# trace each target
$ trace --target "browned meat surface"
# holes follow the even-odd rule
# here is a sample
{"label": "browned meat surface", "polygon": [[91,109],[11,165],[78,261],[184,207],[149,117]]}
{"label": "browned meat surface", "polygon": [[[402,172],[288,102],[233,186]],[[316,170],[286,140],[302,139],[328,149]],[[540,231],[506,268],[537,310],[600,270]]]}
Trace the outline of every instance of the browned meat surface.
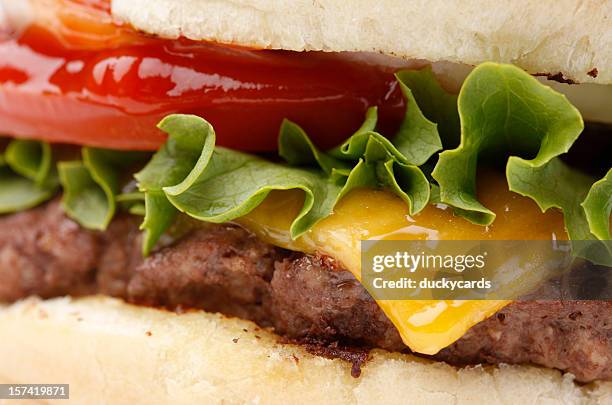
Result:
{"label": "browned meat surface", "polygon": [[34,294],[44,297],[49,297],[71,293],[85,293],[93,291],[95,272],[101,247],[96,236],[82,229],[75,223],[65,217],[58,203],[54,202],[40,208],[1,218],[0,223],[0,300],[11,301]]}
{"label": "browned meat surface", "polygon": [[325,343],[338,341],[384,348],[390,350],[406,350],[397,331],[365,289],[350,272],[342,270],[332,258],[306,255],[299,255],[299,257],[287,259],[277,264],[271,286],[274,299],[274,327],[281,333],[292,337],[308,339]]}
{"label": "browned meat surface", "polygon": [[106,232],[102,233],[85,230],[64,215],[59,201],[53,201],[42,207],[10,216],[0,217],[0,301],[12,301],[31,295],[38,295],[44,298],[70,294],[81,295],[99,292],[115,296],[126,296],[127,283],[131,277],[130,270],[135,268],[142,260],[140,245],[140,235],[137,219],[125,216],[115,220]]}
{"label": "browned meat surface", "polygon": [[612,379],[612,301],[518,301],[508,306],[492,317],[474,327],[460,340],[438,354],[436,358],[456,364],[493,363],[534,363],[549,367],[572,371],[581,381],[589,381],[600,378]]}
{"label": "browned meat surface", "polygon": [[[175,308],[199,308],[253,320],[264,326],[272,326],[280,335],[310,343],[328,344],[337,343],[400,351],[406,350],[397,331],[364,289],[351,274],[329,258],[285,251],[262,242],[240,228],[229,225],[216,225],[194,230],[175,243],[144,259],[140,256],[140,238],[136,219],[119,216],[105,233],[84,230],[64,216],[57,201],[30,211],[0,218],[0,301],[10,302],[31,295],[46,297],[89,294],[97,292],[120,297],[137,304]],[[433,357],[455,364],[494,363],[532,363],[572,372],[579,380],[612,379],[612,302],[590,301],[527,301],[514,303],[474,327],[461,339]]]}
{"label": "browned meat surface", "polygon": [[219,225],[195,231],[173,246],[167,248],[147,259],[135,270],[128,288],[128,297],[130,301],[153,306],[200,308],[256,321],[262,324],[269,325],[271,301],[270,281],[273,275],[275,261],[281,259],[287,253],[264,243],[238,227]]}

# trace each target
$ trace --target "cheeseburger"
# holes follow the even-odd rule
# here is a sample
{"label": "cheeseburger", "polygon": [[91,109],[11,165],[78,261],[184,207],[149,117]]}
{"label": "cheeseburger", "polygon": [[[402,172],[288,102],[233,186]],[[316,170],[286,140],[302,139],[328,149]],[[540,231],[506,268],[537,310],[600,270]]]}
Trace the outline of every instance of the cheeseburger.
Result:
{"label": "cheeseburger", "polygon": [[[326,0],[0,0],[0,384],[69,384],[72,403],[362,404],[367,403],[612,403],[612,236],[612,1],[558,1]],[[507,254],[529,256],[528,261],[503,260],[490,275],[503,295],[415,298],[378,295],[369,283],[366,246],[373,241],[441,246],[444,241],[518,242],[521,248],[502,248]],[[539,244],[571,247],[571,272],[551,275],[541,268],[543,254],[525,253]],[[460,263],[462,273],[471,260],[462,254]]]}

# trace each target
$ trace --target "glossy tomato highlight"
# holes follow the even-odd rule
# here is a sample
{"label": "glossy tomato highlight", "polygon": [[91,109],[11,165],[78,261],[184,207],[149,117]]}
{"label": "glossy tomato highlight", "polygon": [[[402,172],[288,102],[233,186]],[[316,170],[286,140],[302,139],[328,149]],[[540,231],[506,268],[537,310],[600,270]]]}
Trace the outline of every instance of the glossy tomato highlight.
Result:
{"label": "glossy tomato highlight", "polygon": [[[155,126],[165,116],[172,113],[196,114],[210,121],[216,129],[219,145],[247,151],[267,151],[276,149],[278,130],[283,119],[288,118],[303,126],[319,146],[328,147],[338,144],[360,126],[366,109],[373,105],[379,106],[383,132],[395,130],[403,115],[404,101],[391,69],[369,64],[341,54],[248,50],[181,39],[169,40],[150,37],[123,26],[113,24],[103,1],[35,0],[44,3],[53,2],[61,5],[57,10],[58,22],[45,27],[35,23],[19,34],[4,38],[0,43],[0,134],[117,149],[156,150],[166,138]],[[92,17],[101,13],[110,18],[87,25]],[[78,7],[78,12],[70,13],[69,7]],[[91,9],[91,15],[83,14],[85,9]]]}

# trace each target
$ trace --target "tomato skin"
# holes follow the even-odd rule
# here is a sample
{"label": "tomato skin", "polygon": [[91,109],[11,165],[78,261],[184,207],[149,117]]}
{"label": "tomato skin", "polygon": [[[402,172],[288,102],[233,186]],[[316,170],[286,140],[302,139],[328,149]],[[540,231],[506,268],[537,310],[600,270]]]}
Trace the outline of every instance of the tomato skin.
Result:
{"label": "tomato skin", "polygon": [[164,134],[155,127],[164,115],[145,115],[135,118],[114,108],[85,103],[63,95],[45,94],[35,94],[11,90],[1,90],[0,95],[0,132],[14,137],[43,140],[47,142],[73,144],[123,150],[157,150],[166,139]]}
{"label": "tomato skin", "polygon": [[172,113],[199,114],[214,125],[219,146],[255,152],[276,150],[278,130],[283,119],[288,118],[300,124],[320,147],[336,146],[360,126],[367,107],[379,105],[383,133],[390,133],[400,123],[405,105],[392,70],[348,59],[344,55],[244,50],[186,40],[164,40],[140,35],[135,43],[119,43],[104,50],[69,46],[43,28],[33,26],[16,38],[8,38],[0,42],[0,132],[12,136],[117,149],[156,150],[166,138],[155,126],[165,116]]}

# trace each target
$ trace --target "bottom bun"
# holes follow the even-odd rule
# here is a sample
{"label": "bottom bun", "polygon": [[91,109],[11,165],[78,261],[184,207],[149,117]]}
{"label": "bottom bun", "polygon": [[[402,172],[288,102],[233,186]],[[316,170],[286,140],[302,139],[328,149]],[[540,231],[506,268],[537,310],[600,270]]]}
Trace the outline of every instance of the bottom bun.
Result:
{"label": "bottom bun", "polygon": [[526,366],[471,367],[460,369],[403,354],[393,354],[378,350],[373,351],[359,378],[351,377],[351,364],[341,360],[332,360],[312,355],[299,346],[278,343],[276,335],[257,328],[253,323],[198,311],[181,314],[129,305],[115,299],[94,297],[83,299],[57,299],[46,301],[31,299],[0,309],[0,383],[70,383],[70,402],[81,404],[169,404],[217,403],[230,404],[396,404],[415,403],[440,404],[504,403],[541,404],[612,403],[612,382],[602,382],[584,386],[575,385],[571,376],[552,370]]}

